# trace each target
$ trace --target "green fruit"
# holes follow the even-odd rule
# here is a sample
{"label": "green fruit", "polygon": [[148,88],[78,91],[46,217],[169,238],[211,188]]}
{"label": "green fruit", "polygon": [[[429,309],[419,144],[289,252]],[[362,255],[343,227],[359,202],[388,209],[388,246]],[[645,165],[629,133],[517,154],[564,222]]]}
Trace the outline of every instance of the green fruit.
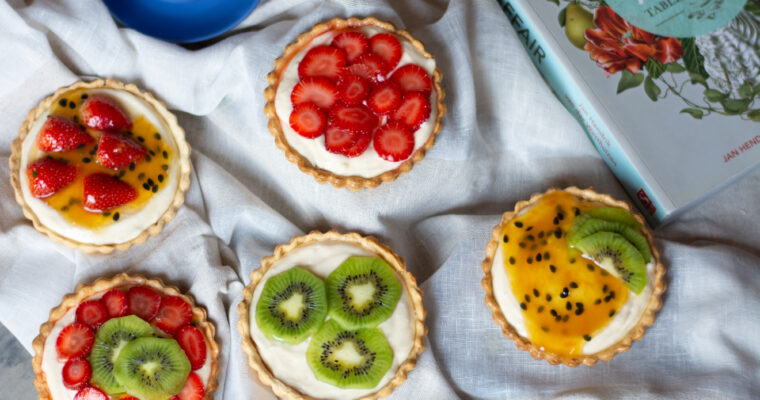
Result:
{"label": "green fruit", "polygon": [[392,268],[382,259],[377,257],[350,257],[329,275],[326,281],[327,295],[330,308],[329,315],[343,326],[353,330],[362,327],[374,327],[389,318],[392,314],[401,295],[401,287]]}
{"label": "green fruit", "polygon": [[92,350],[88,357],[92,370],[91,382],[110,395],[123,392],[124,388],[114,377],[113,370],[115,361],[123,348],[130,342],[137,338],[154,335],[154,330],[147,322],[136,316],[131,315],[123,317],[110,319],[101,326],[96,333]]}
{"label": "green fruit", "polygon": [[174,339],[143,337],[129,342],[121,351],[114,364],[114,375],[117,381],[125,388],[125,392],[130,395],[149,400],[164,400],[179,393],[188,377],[191,370],[190,362],[182,349]]}
{"label": "green fruit", "polygon": [[586,254],[590,256],[601,266],[622,280],[635,293],[639,294],[644,288],[647,282],[646,269],[646,264],[642,256],[633,244],[624,237],[619,234],[610,232],[597,232],[578,241],[576,246]]}
{"label": "green fruit", "polygon": [[634,216],[628,211],[624,209],[616,207],[598,207],[587,210],[584,214],[587,214],[595,218],[613,222],[620,222],[626,224],[636,231],[640,230],[642,226]]}
{"label": "green fruit", "polygon": [[326,317],[328,308],[324,282],[309,271],[299,267],[295,267],[269,278],[263,289],[256,306],[256,322],[260,330],[270,339],[284,342],[288,344],[298,344],[314,333]]}
{"label": "green fruit", "polygon": [[342,327],[334,320],[328,320],[312,338],[306,353],[307,363],[318,380],[322,381],[341,388],[372,388],[376,386],[391,366],[393,358],[393,353],[383,332],[376,328],[363,328],[356,330],[350,330]]}
{"label": "green fruit", "polygon": [[593,21],[593,14],[577,3],[571,3],[566,7],[565,33],[569,41],[575,46],[581,49],[583,49],[586,43],[586,40],[584,34],[586,30],[595,28]]}
{"label": "green fruit", "polygon": [[577,220],[578,224],[574,224],[573,228],[579,225],[576,229],[572,229],[568,234],[567,239],[569,244],[575,246],[582,239],[599,231],[617,233],[621,235],[635,246],[642,256],[645,263],[648,263],[651,259],[651,254],[648,243],[645,237],[631,228],[630,226],[620,222],[613,222],[589,217]]}

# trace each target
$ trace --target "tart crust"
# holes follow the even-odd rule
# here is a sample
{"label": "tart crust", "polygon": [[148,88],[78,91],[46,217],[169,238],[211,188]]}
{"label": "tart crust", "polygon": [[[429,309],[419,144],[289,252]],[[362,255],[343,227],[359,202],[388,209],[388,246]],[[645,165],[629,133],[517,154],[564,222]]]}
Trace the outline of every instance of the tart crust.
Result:
{"label": "tart crust", "polygon": [[328,182],[337,188],[346,187],[354,192],[364,188],[374,188],[385,182],[394,181],[400,175],[408,172],[413,168],[414,164],[422,160],[429,149],[433,147],[436,137],[442,128],[442,119],[447,110],[444,101],[445,94],[441,85],[442,74],[439,68],[435,68],[432,79],[433,88],[436,93],[437,115],[434,127],[427,141],[411,156],[396,168],[373,177],[349,176],[339,175],[316,166],[290,146],[281,127],[282,122],[277,115],[275,108],[275,97],[282,75],[293,57],[297,54],[315,38],[325,32],[373,26],[395,34],[407,41],[426,58],[430,59],[434,56],[427,52],[421,42],[413,38],[411,34],[405,30],[399,30],[391,23],[380,21],[372,17],[362,19],[354,18],[345,19],[335,18],[327,22],[314,25],[311,30],[298,36],[296,40],[285,47],[284,54],[274,62],[274,69],[266,76],[269,84],[264,93],[267,102],[264,108],[265,113],[269,121],[268,126],[270,133],[274,136],[276,146],[284,151],[287,159],[298,166],[300,170],[313,176],[318,183],[323,184]]}
{"label": "tart crust", "polygon": [[249,366],[255,370],[261,383],[271,387],[275,395],[293,400],[318,400],[318,399],[302,393],[279,379],[274,375],[260,355],[256,344],[251,337],[249,314],[249,310],[252,305],[254,291],[268,270],[284,256],[295,249],[321,241],[337,241],[356,245],[384,259],[395,271],[410,298],[415,315],[413,345],[405,361],[400,365],[391,381],[377,391],[362,397],[361,400],[372,400],[388,396],[394,389],[405,381],[408,374],[415,366],[418,357],[424,349],[423,339],[427,332],[424,320],[426,313],[422,303],[422,292],[417,286],[415,277],[406,270],[404,260],[394,253],[392,249],[370,236],[362,236],[356,233],[341,234],[334,231],[323,232],[313,231],[306,235],[293,237],[290,243],[277,245],[273,255],[263,258],[260,267],[251,273],[250,282],[243,291],[243,299],[238,306],[239,319],[238,328],[242,338],[242,348],[248,356]]}
{"label": "tart crust", "polygon": [[157,291],[163,296],[170,295],[179,297],[191,305],[194,322],[203,335],[207,345],[207,355],[211,362],[209,378],[205,386],[205,394],[204,399],[211,400],[218,385],[217,376],[220,370],[218,362],[219,346],[214,339],[215,329],[213,323],[208,320],[206,310],[196,304],[190,295],[182,294],[177,287],[165,285],[161,279],[151,279],[138,275],[129,275],[122,273],[109,279],[105,278],[100,278],[91,283],[83,283],[77,286],[75,291],[64,296],[60,305],[51,310],[49,320],[40,326],[40,334],[33,340],[33,347],[35,354],[33,358],[33,367],[36,375],[34,383],[39,393],[39,400],[52,400],[52,396],[49,391],[45,374],[42,368],[43,354],[45,341],[58,320],[64,316],[72,307],[76,307],[89,297],[118,287],[147,286]]}
{"label": "tart crust", "polygon": [[[37,107],[30,111],[26,120],[20,127],[18,137],[13,141],[11,156],[9,160],[11,184],[13,186],[17,203],[22,206],[24,216],[32,221],[34,227],[37,231],[46,235],[55,242],[62,243],[70,248],[77,248],[87,253],[93,253],[97,252],[107,254],[112,252],[116,249],[123,251],[136,244],[144,243],[149,237],[157,235],[167,223],[171,221],[184,202],[184,196],[190,184],[190,173],[192,168],[190,161],[190,147],[185,138],[185,131],[179,126],[176,116],[168,111],[164,103],[154,97],[151,93],[141,91],[133,84],[126,84],[110,79],[104,80],[100,79],[88,82],[80,81],[66,87],[60,88],[51,95],[40,102]],[[110,244],[94,244],[80,242],[69,238],[47,227],[34,212],[24,199],[20,181],[22,150],[22,145],[35,122],[51,109],[53,102],[66,92],[77,89],[100,89],[102,88],[127,92],[143,100],[152,107],[157,114],[165,121],[177,145],[179,161],[179,177],[177,190],[169,207],[160,218],[132,239],[126,242]]]}
{"label": "tart crust", "polygon": [[[492,312],[492,318],[502,329],[503,335],[514,341],[518,349],[529,352],[535,359],[544,359],[552,365],[563,364],[572,367],[582,364],[590,366],[600,361],[607,361],[613,358],[616,354],[625,352],[629,350],[633,342],[642,338],[646,329],[655,322],[655,314],[662,306],[662,295],[666,289],[664,278],[667,269],[660,261],[660,254],[653,242],[653,237],[642,216],[635,212],[627,202],[616,200],[609,195],[596,193],[592,188],[586,189],[580,189],[576,187],[569,187],[564,190],[553,188],[544,193],[534,193],[528,201],[519,201],[515,206],[514,210],[503,214],[500,222],[492,231],[492,236],[486,248],[486,257],[482,263],[484,277],[481,282],[486,294],[485,303]],[[569,358],[545,351],[531,342],[528,338],[520,336],[512,325],[507,321],[498,304],[494,294],[492,275],[492,268],[495,255],[500,242],[502,229],[524,210],[538,203],[544,196],[557,191],[564,191],[584,199],[601,203],[610,206],[622,208],[630,212],[642,225],[641,233],[645,236],[651,251],[655,267],[654,274],[655,284],[649,300],[637,324],[621,339],[616,343],[596,353]]]}

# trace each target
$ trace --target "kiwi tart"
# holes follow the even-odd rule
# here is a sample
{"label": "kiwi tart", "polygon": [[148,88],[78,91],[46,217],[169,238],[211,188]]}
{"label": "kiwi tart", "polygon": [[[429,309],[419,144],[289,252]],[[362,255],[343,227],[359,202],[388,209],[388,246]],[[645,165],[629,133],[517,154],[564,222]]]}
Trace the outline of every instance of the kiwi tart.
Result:
{"label": "kiwi tart", "polygon": [[528,351],[534,358],[547,360],[550,364],[593,365],[600,360],[609,360],[619,353],[627,351],[633,342],[643,337],[646,328],[654,322],[656,312],[661,306],[661,297],[666,288],[664,281],[665,268],[659,260],[659,253],[653,243],[652,235],[641,216],[631,210],[630,205],[594,191],[569,187],[563,190],[553,189],[517,203],[514,210],[503,214],[501,221],[493,230],[482,266],[484,273],[482,285],[486,293],[485,303],[492,311],[494,321],[501,326],[504,335],[514,341],[519,350]]}
{"label": "kiwi tart", "polygon": [[424,348],[422,340],[427,331],[424,323],[425,311],[422,305],[422,295],[413,276],[406,271],[404,261],[389,248],[371,237],[364,237],[354,233],[344,234],[331,231],[325,233],[315,232],[293,238],[290,243],[277,246],[273,255],[263,259],[260,267],[251,273],[251,282],[243,291],[243,301],[237,306],[240,317],[238,328],[249,363],[262,383],[271,387],[276,395],[290,399],[374,399],[387,396],[406,379]]}
{"label": "kiwi tart", "polygon": [[51,310],[49,320],[41,325],[40,333],[33,342],[34,356],[35,385],[39,392],[39,399],[118,399],[127,396],[145,400],[187,399],[211,399],[217,387],[219,347],[214,338],[216,328],[208,321],[205,309],[196,306],[192,298],[156,279],[120,274],[110,279],[102,278],[88,284],[80,284],[75,292],[65,295],[60,305]]}

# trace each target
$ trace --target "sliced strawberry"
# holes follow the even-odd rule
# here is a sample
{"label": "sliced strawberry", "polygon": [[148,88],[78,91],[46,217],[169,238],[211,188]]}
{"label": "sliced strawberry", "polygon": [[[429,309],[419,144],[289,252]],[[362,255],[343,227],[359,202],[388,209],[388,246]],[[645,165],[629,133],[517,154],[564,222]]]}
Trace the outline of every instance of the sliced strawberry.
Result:
{"label": "sliced strawberry", "polygon": [[146,156],[147,151],[144,147],[127,136],[123,134],[114,132],[103,132],[100,138],[96,155],[97,162],[108,168],[117,169],[125,167],[142,160]]}
{"label": "sliced strawberry", "polygon": [[177,396],[179,400],[202,400],[205,394],[204,387],[202,381],[199,376],[195,372],[191,372],[188,377],[183,388]]}
{"label": "sliced strawberry", "polygon": [[412,153],[415,144],[413,132],[405,125],[396,121],[392,121],[378,128],[375,134],[374,139],[374,147],[378,155],[383,159],[394,162],[407,159]]}
{"label": "sliced strawberry", "polygon": [[97,173],[85,177],[83,184],[84,207],[87,211],[94,212],[102,212],[122,205],[134,200],[137,196],[137,191],[127,183],[120,180],[116,177],[103,173]]}
{"label": "sliced strawberry", "polygon": [[291,102],[296,105],[308,102],[312,102],[321,108],[328,109],[334,105],[338,98],[338,88],[330,79],[322,77],[305,77],[296,85],[291,93]]}
{"label": "sliced strawberry", "polygon": [[65,187],[75,180],[77,172],[77,168],[64,162],[50,158],[43,158],[28,165],[26,171],[29,184],[29,188],[32,195],[37,198],[44,198],[50,196],[61,189]]}
{"label": "sliced strawberry", "polygon": [[[359,69],[366,69],[368,70],[369,78],[374,81],[379,81],[384,79],[389,70],[383,59],[378,55],[371,53],[365,53],[356,59],[356,61],[348,68],[351,72],[364,77],[364,72]],[[354,67],[357,65],[363,65],[366,67]]]}
{"label": "sliced strawberry", "polygon": [[429,97],[432,89],[432,84],[429,76],[426,70],[415,64],[407,64],[397,69],[391,76],[390,80],[395,81],[400,87],[403,92],[411,92],[418,91],[424,93],[426,97]]}
{"label": "sliced strawberry", "polygon": [[174,337],[187,356],[191,364],[192,371],[199,369],[205,364],[206,358],[206,342],[201,332],[195,327],[191,325],[185,325],[177,331]]}
{"label": "sliced strawberry", "polygon": [[56,348],[59,359],[64,360],[86,356],[91,350],[94,340],[94,333],[88,326],[78,322],[74,322],[63,329],[56,340]]}
{"label": "sliced strawberry", "polygon": [[367,106],[376,114],[381,115],[389,113],[393,111],[401,104],[402,98],[401,91],[397,84],[391,81],[387,81],[379,84],[374,88],[367,100]]}
{"label": "sliced strawberry", "polygon": [[66,387],[72,390],[78,390],[86,386],[90,379],[92,371],[89,363],[86,358],[75,358],[77,359],[72,359],[66,362],[62,370],[63,382]]}
{"label": "sliced strawberry", "polygon": [[353,132],[334,126],[327,127],[325,134],[325,147],[327,151],[337,154],[343,154],[355,144],[358,138],[361,133],[357,132]]}
{"label": "sliced strawberry", "polygon": [[303,103],[295,106],[290,116],[289,121],[292,128],[300,135],[307,138],[315,138],[321,136],[324,132],[327,126],[327,116],[324,110],[323,110],[313,103]]}
{"label": "sliced strawberry", "polygon": [[331,43],[331,46],[341,49],[345,52],[349,63],[353,61],[368,50],[369,46],[369,42],[366,36],[360,32],[344,32],[334,37]]}
{"label": "sliced strawberry", "polygon": [[161,302],[161,296],[156,292],[148,287],[140,286],[130,287],[127,293],[127,300],[129,308],[129,314],[136,315],[146,321],[151,321],[157,313]]}
{"label": "sliced strawberry", "polygon": [[298,67],[299,78],[302,79],[309,76],[320,76],[333,79],[338,78],[342,70],[346,65],[346,54],[343,50],[325,45],[320,45],[310,49],[301,61]]}
{"label": "sliced strawberry", "polygon": [[414,131],[426,120],[429,118],[431,109],[428,97],[421,92],[410,92],[405,94],[401,103],[392,116],[392,118],[404,123]]}
{"label": "sliced strawberry", "polygon": [[350,73],[348,73],[342,76],[341,82],[338,88],[340,97],[345,104],[352,105],[359,104],[368,97],[372,87],[370,80],[364,77]]}
{"label": "sliced strawberry", "polygon": [[385,62],[388,71],[393,70],[401,59],[403,52],[402,46],[398,39],[393,35],[389,33],[379,33],[374,35],[370,39],[370,50],[381,57]]}
{"label": "sliced strawberry", "polygon": [[371,132],[377,126],[378,118],[366,106],[360,105],[346,105],[340,103],[331,108],[329,117],[331,125],[353,132]]}
{"label": "sliced strawberry", "polygon": [[128,305],[126,296],[124,292],[118,288],[114,288],[104,294],[100,300],[104,304],[110,318],[114,318],[127,315],[128,311]]}
{"label": "sliced strawberry", "polygon": [[[125,397],[119,397],[118,400],[141,400],[133,396],[127,396]],[[173,396],[170,400],[174,398],[177,396]]]}
{"label": "sliced strawberry", "polygon": [[113,100],[104,96],[92,95],[87,98],[82,105],[80,110],[82,122],[88,127],[93,129],[105,131],[110,130],[127,130],[131,128],[132,124],[131,120]]}
{"label": "sliced strawberry", "polygon": [[37,138],[38,149],[47,152],[63,152],[71,150],[81,145],[85,145],[95,141],[85,130],[82,126],[76,124],[68,118],[61,116],[55,115],[48,118],[43,125]]}
{"label": "sliced strawberry", "polygon": [[82,323],[90,327],[95,331],[105,322],[108,320],[109,316],[106,307],[98,300],[92,300],[81,303],[77,308],[76,313],[76,322]]}
{"label": "sliced strawberry", "polygon": [[78,391],[74,397],[74,400],[107,400],[110,398],[106,394],[99,389],[95,387],[91,386],[86,386]]}
{"label": "sliced strawberry", "polygon": [[174,296],[166,296],[161,299],[161,303],[158,312],[153,321],[156,326],[168,334],[172,334],[181,327],[188,324],[192,321],[192,309],[190,305],[180,297]]}
{"label": "sliced strawberry", "polygon": [[377,75],[376,71],[373,70],[370,66],[363,64],[352,64],[345,69],[345,75],[351,74],[359,76],[367,80],[371,83],[375,83],[383,77]]}
{"label": "sliced strawberry", "polygon": [[346,156],[351,158],[356,157],[364,153],[369,146],[373,136],[372,133],[357,133],[355,143],[350,147],[343,151],[342,154]]}

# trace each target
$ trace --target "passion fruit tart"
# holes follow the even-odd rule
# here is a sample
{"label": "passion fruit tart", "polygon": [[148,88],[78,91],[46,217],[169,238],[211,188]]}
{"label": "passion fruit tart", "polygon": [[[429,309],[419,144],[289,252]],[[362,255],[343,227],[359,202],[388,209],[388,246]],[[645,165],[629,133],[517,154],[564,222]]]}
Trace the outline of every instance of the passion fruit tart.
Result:
{"label": "passion fruit tart", "polygon": [[514,210],[504,214],[499,224],[493,230],[482,266],[485,275],[481,283],[486,293],[486,304],[492,311],[495,322],[500,325],[505,336],[515,341],[518,349],[528,351],[535,359],[544,359],[553,364],[563,363],[569,366],[592,365],[601,360],[609,360],[619,353],[627,351],[633,342],[643,337],[646,328],[654,322],[656,312],[661,306],[661,295],[667,289],[664,280],[665,269],[642,217],[631,210],[630,205],[594,191],[569,187],[563,190],[551,189],[544,193],[533,195],[530,200],[518,202]]}

